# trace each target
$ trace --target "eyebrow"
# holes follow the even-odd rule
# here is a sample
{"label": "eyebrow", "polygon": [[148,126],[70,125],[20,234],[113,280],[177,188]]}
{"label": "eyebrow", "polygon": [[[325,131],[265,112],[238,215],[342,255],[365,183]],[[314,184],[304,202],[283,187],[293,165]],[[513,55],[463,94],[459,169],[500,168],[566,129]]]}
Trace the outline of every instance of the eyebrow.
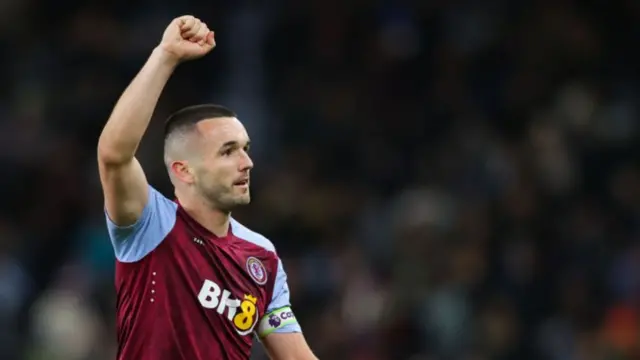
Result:
{"label": "eyebrow", "polygon": [[[234,147],[239,145],[239,142],[237,141],[233,141],[233,140],[225,143],[220,147],[221,149],[229,147]],[[247,141],[247,142],[245,146],[250,146],[251,142],[252,141]]]}

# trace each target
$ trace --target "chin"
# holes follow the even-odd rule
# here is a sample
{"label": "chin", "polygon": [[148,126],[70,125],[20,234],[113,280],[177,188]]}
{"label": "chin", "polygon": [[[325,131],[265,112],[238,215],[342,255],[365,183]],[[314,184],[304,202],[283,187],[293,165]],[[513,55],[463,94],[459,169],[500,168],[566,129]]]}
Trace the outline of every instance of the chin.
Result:
{"label": "chin", "polygon": [[247,205],[250,203],[251,199],[249,195],[247,194],[242,194],[244,195],[234,197],[234,198],[228,200],[232,200],[228,202],[230,208],[234,208],[240,206]]}
{"label": "chin", "polygon": [[237,204],[240,205],[246,205],[250,203],[251,201],[251,197],[248,195],[244,196],[242,196],[242,197],[238,199]]}

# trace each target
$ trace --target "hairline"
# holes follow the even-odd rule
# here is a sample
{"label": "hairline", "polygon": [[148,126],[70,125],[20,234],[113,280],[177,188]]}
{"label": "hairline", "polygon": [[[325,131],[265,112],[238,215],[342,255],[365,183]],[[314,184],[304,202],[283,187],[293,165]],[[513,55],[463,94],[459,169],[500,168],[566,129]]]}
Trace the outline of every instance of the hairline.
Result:
{"label": "hairline", "polygon": [[165,121],[164,132],[165,138],[175,131],[181,128],[190,128],[200,122],[206,120],[229,117],[232,118],[237,118],[237,114],[232,110],[221,105],[211,104],[202,104],[185,107],[171,114]]}
{"label": "hairline", "polygon": [[179,160],[177,159],[171,159],[168,152],[169,144],[182,140],[184,144],[181,144],[182,149],[192,146],[197,145],[190,141],[190,137],[194,139],[194,141],[199,141],[202,139],[203,133],[199,130],[197,125],[203,121],[223,119],[234,119],[239,121],[236,116],[213,116],[211,117],[207,117],[180,125],[174,128],[169,132],[165,134],[164,142],[163,157],[166,166],[169,167],[171,162]]}
{"label": "hairline", "polygon": [[216,104],[198,104],[182,108],[172,114],[166,119],[164,127],[164,149],[163,154],[166,159],[167,151],[170,144],[177,138],[183,138],[191,136],[193,132],[197,136],[203,135],[199,130],[197,125],[203,121],[208,120],[213,120],[223,118],[233,118],[237,119],[237,114],[232,110],[224,106]]}

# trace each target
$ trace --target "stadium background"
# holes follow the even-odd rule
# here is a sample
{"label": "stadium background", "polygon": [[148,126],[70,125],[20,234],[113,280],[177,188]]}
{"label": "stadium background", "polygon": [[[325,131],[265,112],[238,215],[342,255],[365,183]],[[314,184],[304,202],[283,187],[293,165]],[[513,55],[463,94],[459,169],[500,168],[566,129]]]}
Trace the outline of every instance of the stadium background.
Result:
{"label": "stadium background", "polygon": [[105,230],[95,159],[97,137],[117,97],[143,63],[171,17],[192,12],[217,31],[218,48],[207,58],[182,66],[168,86],[139,155],[152,183],[168,195],[172,194],[161,161],[161,121],[170,112],[192,103],[217,102],[237,110],[255,143],[254,203],[236,214],[239,219],[275,241],[288,271],[294,307],[311,345],[321,359],[389,360],[491,360],[495,359],[618,360],[639,358],[638,303],[640,292],[640,195],[638,106],[640,1],[503,0],[373,1],[357,0],[187,1],[171,3],[147,0],[76,1],[4,0],[0,3],[0,113],[1,214],[0,219],[0,359],[93,360],[114,359],[113,256]]}

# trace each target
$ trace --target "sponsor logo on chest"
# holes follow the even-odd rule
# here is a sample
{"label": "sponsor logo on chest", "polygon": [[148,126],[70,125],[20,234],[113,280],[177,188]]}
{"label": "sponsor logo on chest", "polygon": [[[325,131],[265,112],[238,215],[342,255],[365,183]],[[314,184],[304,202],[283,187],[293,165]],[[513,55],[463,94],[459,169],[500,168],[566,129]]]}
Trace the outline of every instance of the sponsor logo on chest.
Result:
{"label": "sponsor logo on chest", "polygon": [[198,295],[198,300],[203,307],[209,309],[214,310],[221,316],[226,316],[227,320],[231,322],[234,328],[239,335],[244,336],[250,334],[253,330],[258,321],[260,316],[257,303],[257,297],[251,294],[246,294],[240,299],[233,298],[230,291],[223,288],[215,282],[210,280],[205,280]]}

